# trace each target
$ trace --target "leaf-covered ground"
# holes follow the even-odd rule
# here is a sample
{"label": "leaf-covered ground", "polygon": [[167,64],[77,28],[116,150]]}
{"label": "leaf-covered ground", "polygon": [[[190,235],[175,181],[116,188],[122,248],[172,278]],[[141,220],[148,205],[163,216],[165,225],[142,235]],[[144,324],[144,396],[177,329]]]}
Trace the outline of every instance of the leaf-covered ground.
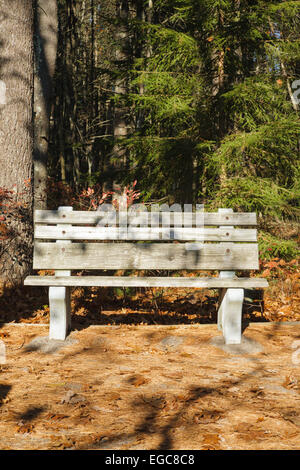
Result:
{"label": "leaf-covered ground", "polygon": [[300,449],[300,443],[300,331],[299,324],[281,323],[253,323],[245,330],[243,347],[223,349],[216,325],[149,326],[145,325],[92,326],[72,333],[62,349],[46,341],[47,327],[40,325],[7,325],[0,330],[7,349],[7,362],[1,366],[0,381],[0,449],[7,449],[223,449]]}
{"label": "leaf-covered ground", "polygon": [[261,274],[271,281],[263,299],[255,291],[246,291],[243,342],[240,347],[224,347],[216,324],[217,292],[201,290],[117,292],[118,298],[113,300],[111,291],[103,289],[76,289],[72,294],[73,330],[65,343],[47,341],[48,321],[47,290],[36,288],[5,292],[0,298],[1,325],[0,337],[6,348],[6,361],[0,365],[0,449],[300,449],[300,336],[299,273],[296,262],[286,263],[275,259],[262,266]]}

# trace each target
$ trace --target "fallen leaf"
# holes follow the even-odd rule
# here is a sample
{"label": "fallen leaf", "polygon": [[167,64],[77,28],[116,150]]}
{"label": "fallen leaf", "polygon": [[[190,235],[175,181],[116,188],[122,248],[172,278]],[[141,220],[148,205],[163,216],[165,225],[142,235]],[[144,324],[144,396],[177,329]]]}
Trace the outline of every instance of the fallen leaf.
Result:
{"label": "fallen leaf", "polygon": [[130,381],[130,383],[136,387],[142,386],[150,381],[151,380],[142,376],[134,376]]}
{"label": "fallen leaf", "polygon": [[54,447],[62,447],[62,449],[64,449],[69,448],[74,446],[75,442],[74,440],[65,436],[50,436],[51,438],[53,448]]}
{"label": "fallen leaf", "polygon": [[276,268],[277,268],[279,263],[272,261],[265,263],[265,265],[266,267],[271,269]]}
{"label": "fallen leaf", "polygon": [[222,416],[221,412],[215,411],[214,410],[212,411],[205,410],[199,414],[196,414],[193,419],[196,424],[207,424],[214,423],[219,420]]}
{"label": "fallen leaf", "polygon": [[289,439],[291,439],[295,437],[298,437],[299,436],[299,432],[298,431],[294,432],[289,431],[285,431],[284,436]]}
{"label": "fallen leaf", "polygon": [[193,355],[189,353],[185,352],[180,353],[180,356],[189,358],[193,357]]}
{"label": "fallen leaf", "polygon": [[8,229],[6,225],[4,224],[0,224],[0,234],[1,232],[2,236],[6,236],[8,233]]}
{"label": "fallen leaf", "polygon": [[156,408],[163,409],[167,406],[167,401],[166,403],[165,397],[161,396],[155,396],[147,397],[141,396],[142,400],[148,405],[152,406]]}
{"label": "fallen leaf", "polygon": [[12,399],[8,397],[5,397],[1,399],[0,397],[0,404],[3,404],[1,405],[9,403],[11,400]]}
{"label": "fallen leaf", "polygon": [[219,435],[217,434],[207,434],[204,438],[202,443],[203,447],[202,446],[203,450],[216,450],[220,448],[220,442]]}
{"label": "fallen leaf", "polygon": [[53,414],[49,413],[46,417],[47,420],[58,421],[62,420],[63,419],[68,418],[68,416],[63,414]]}
{"label": "fallen leaf", "polygon": [[286,376],[284,383],[283,382],[282,386],[287,389],[291,389],[298,388],[298,380],[292,375],[288,375],[290,376]]}
{"label": "fallen leaf", "polygon": [[248,433],[252,427],[252,425],[246,422],[241,422],[234,428],[234,432],[241,433]]}
{"label": "fallen leaf", "polygon": [[265,269],[262,273],[262,277],[269,277],[271,273],[270,270],[271,269]]}
{"label": "fallen leaf", "polygon": [[1,331],[3,332],[0,332],[0,338],[6,338],[10,336],[11,335],[7,332],[5,331]]}
{"label": "fallen leaf", "polygon": [[247,433],[243,436],[242,437],[248,441],[253,440],[253,441],[264,440],[266,437],[266,433],[264,430],[258,429],[256,430],[254,430]]}
{"label": "fallen leaf", "polygon": [[109,395],[109,399],[112,400],[117,400],[121,399],[121,397],[119,393],[115,392],[111,392]]}
{"label": "fallen leaf", "polygon": [[17,428],[17,433],[21,433],[23,434],[32,432],[34,427],[32,424],[28,424],[20,423]]}
{"label": "fallen leaf", "polygon": [[77,403],[86,401],[85,397],[82,396],[77,394],[71,390],[69,390],[62,399],[61,402],[61,404],[67,403],[68,404],[77,404]]}
{"label": "fallen leaf", "polygon": [[175,372],[171,373],[171,372],[167,374],[163,374],[161,375],[167,378],[178,380],[182,380],[183,378],[183,374],[178,372]]}

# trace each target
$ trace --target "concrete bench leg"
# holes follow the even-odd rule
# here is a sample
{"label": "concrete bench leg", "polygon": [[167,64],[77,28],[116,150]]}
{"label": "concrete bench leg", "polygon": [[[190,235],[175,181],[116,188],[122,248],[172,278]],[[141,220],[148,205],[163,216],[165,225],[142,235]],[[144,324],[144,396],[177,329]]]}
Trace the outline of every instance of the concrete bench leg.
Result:
{"label": "concrete bench leg", "polygon": [[49,339],[55,339],[64,340],[66,337],[71,325],[70,306],[70,287],[50,287],[49,290],[50,321]]}
{"label": "concrete bench leg", "polygon": [[223,331],[223,334],[226,344],[240,344],[242,337],[242,309],[244,297],[244,289],[223,289],[220,298],[220,304],[218,312],[218,328]]}

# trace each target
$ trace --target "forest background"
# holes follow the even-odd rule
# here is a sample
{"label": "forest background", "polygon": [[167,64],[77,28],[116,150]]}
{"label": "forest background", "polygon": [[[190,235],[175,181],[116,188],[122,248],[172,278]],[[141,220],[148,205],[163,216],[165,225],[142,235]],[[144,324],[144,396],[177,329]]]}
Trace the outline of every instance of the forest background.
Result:
{"label": "forest background", "polygon": [[[297,250],[297,227],[295,223],[299,218],[300,176],[299,172],[300,140],[299,104],[295,81],[300,78],[299,16],[300,1],[222,0],[164,0],[134,1],[90,0],[82,1],[66,0],[59,2],[58,54],[49,146],[48,172],[52,182],[60,181],[66,190],[78,192],[92,188],[96,196],[107,190],[131,185],[136,180],[142,202],[190,203],[204,203],[206,210],[216,210],[220,207],[231,207],[234,211],[257,211],[260,223],[260,250],[263,258],[282,257],[292,260]],[[48,201],[52,208],[57,207],[60,188]]]}
{"label": "forest background", "polygon": [[[31,266],[30,240],[32,236],[32,208],[56,208],[60,205],[71,205],[78,209],[95,209],[111,191],[134,191],[145,204],[155,203],[204,204],[206,211],[230,206],[235,211],[253,211],[258,213],[261,260],[282,259],[289,262],[297,257],[299,240],[300,144],[299,100],[300,94],[299,1],[227,0],[62,0],[40,1],[23,0],[17,14],[33,27],[18,31],[23,55],[35,67],[25,69],[19,56],[1,61],[1,78],[5,77],[10,61],[24,75],[22,101],[28,100],[26,140],[15,126],[5,135],[5,122],[11,118],[7,106],[1,106],[2,126],[0,158],[1,254],[7,277],[24,276]],[[10,13],[6,1],[0,0],[3,22]],[[3,46],[10,40],[3,26],[0,40]],[[25,139],[27,143],[28,162],[20,164],[20,155],[25,155]],[[34,118],[29,118],[31,104]],[[8,153],[12,160],[7,164]]]}

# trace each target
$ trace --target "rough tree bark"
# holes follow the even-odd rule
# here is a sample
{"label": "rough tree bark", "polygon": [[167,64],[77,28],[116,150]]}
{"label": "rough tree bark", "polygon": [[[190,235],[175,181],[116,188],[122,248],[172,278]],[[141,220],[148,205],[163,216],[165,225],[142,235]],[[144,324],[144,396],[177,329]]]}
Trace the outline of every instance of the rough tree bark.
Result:
{"label": "rough tree bark", "polygon": [[34,52],[35,65],[34,86],[34,208],[39,209],[46,208],[47,204],[46,196],[47,174],[47,161],[49,134],[49,123],[53,93],[52,82],[55,70],[57,50],[58,19],[57,16],[57,0],[35,0],[35,10],[34,27],[35,31]]}
{"label": "rough tree bark", "polygon": [[14,190],[14,199],[18,203],[16,216],[9,218],[5,212],[1,216],[7,219],[7,223],[13,232],[13,237],[4,250],[0,250],[1,254],[1,262],[0,267],[4,280],[19,281],[29,270],[31,266],[32,226],[32,161],[33,139],[32,125],[33,105],[33,7],[32,0],[0,0],[0,78],[6,85],[6,104],[0,105],[0,187],[6,187]]}
{"label": "rough tree bark", "polygon": [[[225,56],[223,47],[218,47],[213,53],[214,68],[212,82],[212,97],[217,99],[216,108],[217,114],[215,120],[215,129],[216,139],[220,141],[223,137],[225,133],[224,115],[219,112],[218,100],[218,96],[222,91],[224,84],[224,62]],[[221,164],[219,179],[220,181],[220,186],[223,187],[226,185],[227,177],[226,167],[225,164]],[[217,10],[218,14],[218,30],[224,31],[224,12],[219,6]]]}
{"label": "rough tree bark", "polygon": [[[115,141],[112,154],[113,154],[113,168],[114,176],[113,187],[116,187],[115,179],[122,168],[126,168],[126,153],[120,144],[120,141],[127,136],[127,130],[126,110],[123,103],[116,103],[114,110],[114,128],[113,132]],[[117,17],[121,22],[116,32],[116,40],[118,44],[116,51],[116,61],[122,66],[128,59],[128,51],[127,47],[128,37],[128,33],[126,25],[126,21],[128,20],[129,10],[128,0],[121,0],[117,1],[116,12]],[[115,81],[114,93],[122,99],[121,96],[126,94],[127,88],[126,77],[122,76]]]}

